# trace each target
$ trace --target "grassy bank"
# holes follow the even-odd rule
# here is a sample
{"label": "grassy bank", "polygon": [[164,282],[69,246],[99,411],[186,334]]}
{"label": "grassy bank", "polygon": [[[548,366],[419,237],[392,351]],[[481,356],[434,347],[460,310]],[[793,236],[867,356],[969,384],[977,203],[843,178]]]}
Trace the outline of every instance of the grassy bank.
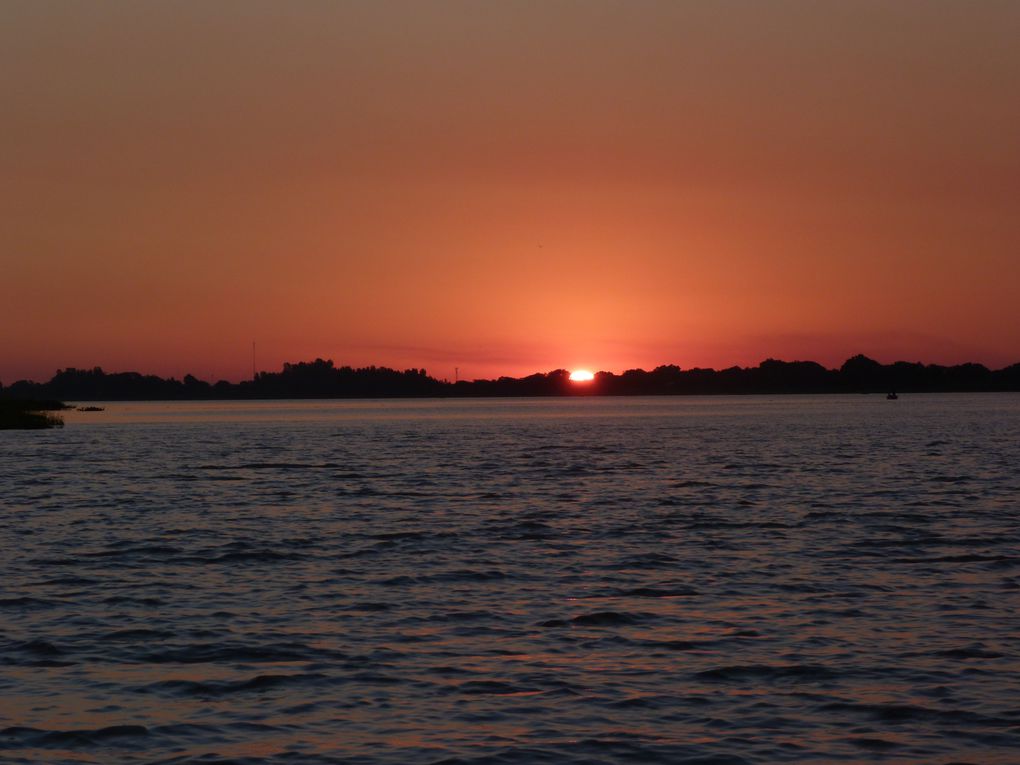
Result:
{"label": "grassy bank", "polygon": [[61,417],[52,412],[70,408],[61,402],[49,401],[0,400],[0,429],[42,429],[63,427],[64,423]]}

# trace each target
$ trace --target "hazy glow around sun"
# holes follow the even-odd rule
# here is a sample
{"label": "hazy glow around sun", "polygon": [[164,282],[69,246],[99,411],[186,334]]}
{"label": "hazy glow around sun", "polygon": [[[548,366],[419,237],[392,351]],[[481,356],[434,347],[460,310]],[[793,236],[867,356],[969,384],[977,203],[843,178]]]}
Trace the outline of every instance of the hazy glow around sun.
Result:
{"label": "hazy glow around sun", "polygon": [[574,382],[588,382],[594,380],[594,375],[591,371],[585,370],[574,370],[569,374],[569,379]]}

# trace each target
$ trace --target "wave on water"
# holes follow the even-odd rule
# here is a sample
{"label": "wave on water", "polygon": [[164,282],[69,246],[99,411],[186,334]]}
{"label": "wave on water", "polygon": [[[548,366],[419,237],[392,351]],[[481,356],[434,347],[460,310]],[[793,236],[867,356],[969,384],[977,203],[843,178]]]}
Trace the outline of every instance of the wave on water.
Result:
{"label": "wave on water", "polygon": [[1020,668],[1020,404],[1008,397],[909,397],[896,403],[849,396],[820,399],[593,400],[580,418],[572,402],[546,402],[533,410],[513,402],[433,402],[409,408],[387,402],[294,420],[266,417],[208,422],[69,422],[65,430],[0,437],[0,761],[13,763],[507,765],[758,765],[849,762],[1015,765],[1020,747],[1020,716],[1015,679]]}

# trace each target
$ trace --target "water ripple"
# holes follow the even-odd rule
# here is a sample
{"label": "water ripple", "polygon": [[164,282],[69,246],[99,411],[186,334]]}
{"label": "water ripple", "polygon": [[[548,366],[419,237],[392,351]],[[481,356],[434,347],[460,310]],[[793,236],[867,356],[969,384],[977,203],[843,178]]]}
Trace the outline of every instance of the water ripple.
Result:
{"label": "water ripple", "polygon": [[562,401],[309,402],[225,405],[213,419],[198,405],[157,405],[108,405],[104,418],[70,419],[64,431],[0,432],[0,758],[6,763],[317,763],[420,765],[484,763],[770,765],[774,763],[1015,763],[1020,749],[1020,712],[1015,685],[1020,663],[1020,404],[1016,396],[905,396],[892,407],[881,397],[760,397]]}

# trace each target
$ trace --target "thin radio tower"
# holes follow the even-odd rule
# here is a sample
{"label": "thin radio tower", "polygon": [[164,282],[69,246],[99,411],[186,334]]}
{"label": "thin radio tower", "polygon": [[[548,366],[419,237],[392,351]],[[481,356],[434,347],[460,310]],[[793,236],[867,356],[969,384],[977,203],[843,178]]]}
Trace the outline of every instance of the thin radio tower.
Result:
{"label": "thin radio tower", "polygon": [[255,382],[257,375],[256,371],[255,350],[255,342],[253,339],[252,344],[252,381]]}

